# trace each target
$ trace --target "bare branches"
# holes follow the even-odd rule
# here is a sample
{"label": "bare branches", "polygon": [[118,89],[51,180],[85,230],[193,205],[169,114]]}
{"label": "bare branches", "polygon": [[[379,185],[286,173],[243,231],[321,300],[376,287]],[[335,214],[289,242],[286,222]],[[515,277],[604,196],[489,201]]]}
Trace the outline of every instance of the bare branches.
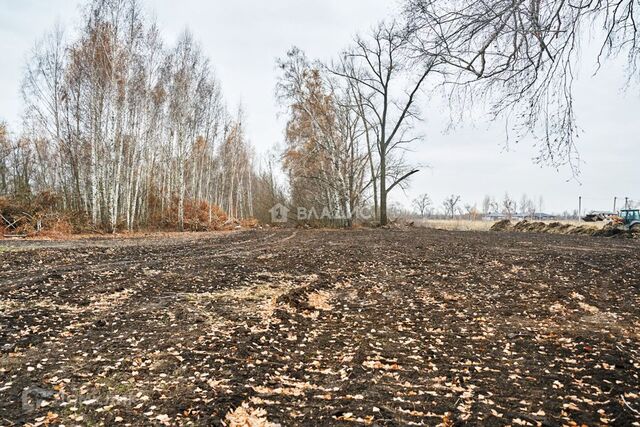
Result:
{"label": "bare branches", "polygon": [[448,82],[465,100],[472,96],[489,99],[493,105],[492,114],[496,117],[505,115],[515,118],[515,131],[519,136],[532,135],[537,139],[540,150],[537,161],[555,166],[568,164],[577,174],[579,163],[576,141],[578,130],[574,111],[573,94],[574,70],[577,59],[579,41],[590,24],[596,24],[604,30],[601,50],[597,60],[621,53],[627,54],[631,72],[635,73],[638,55],[637,0],[574,1],[516,0],[473,1],[465,0],[442,2],[431,0],[407,0],[405,10],[411,33],[418,37],[412,42],[417,55],[423,55],[427,62],[436,54],[450,70]]}
{"label": "bare branches", "polygon": [[396,185],[400,184],[411,176],[419,172],[419,170],[415,169],[409,172],[408,172],[395,180],[387,189],[387,191],[391,191]]}
{"label": "bare branches", "polygon": [[[413,62],[411,54],[410,34],[395,21],[377,25],[367,37],[356,37],[354,44],[343,53],[340,61],[328,68],[332,74],[347,81],[358,102],[357,111],[368,128],[373,129],[376,140],[375,146],[379,163],[378,174],[380,220],[383,225],[387,220],[386,209],[388,193],[410,176],[419,171],[415,170],[407,172],[402,165],[399,169],[392,170],[389,160],[395,151],[418,139],[414,136],[408,136],[413,124],[420,117],[415,105],[417,96],[424,86],[429,75],[436,71],[439,61],[437,56],[433,56],[428,60],[417,63]],[[393,181],[387,182],[390,175],[397,175]],[[403,170],[400,174],[394,173]]]}
{"label": "bare branches", "polygon": [[421,218],[424,218],[429,211],[431,207],[432,203],[431,199],[428,195],[423,193],[413,200],[412,204]]}
{"label": "bare branches", "polygon": [[460,203],[461,197],[457,195],[452,194],[446,198],[443,202],[443,206],[445,210],[445,215],[449,216],[453,219],[459,210],[458,204]]}

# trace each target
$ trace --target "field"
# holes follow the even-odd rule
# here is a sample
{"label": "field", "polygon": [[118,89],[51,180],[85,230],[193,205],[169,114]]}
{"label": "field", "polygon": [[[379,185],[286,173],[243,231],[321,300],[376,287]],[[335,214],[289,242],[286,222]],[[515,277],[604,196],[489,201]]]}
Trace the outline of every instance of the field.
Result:
{"label": "field", "polygon": [[415,223],[418,226],[428,228],[453,231],[488,231],[494,223],[493,221],[458,219],[417,219]]}
{"label": "field", "polygon": [[444,231],[428,229],[360,231],[256,230],[211,234],[61,242],[11,242],[0,250],[0,424],[68,425],[125,424],[187,425],[453,425],[457,424],[512,425],[640,425],[640,243],[634,240],[540,234]]}

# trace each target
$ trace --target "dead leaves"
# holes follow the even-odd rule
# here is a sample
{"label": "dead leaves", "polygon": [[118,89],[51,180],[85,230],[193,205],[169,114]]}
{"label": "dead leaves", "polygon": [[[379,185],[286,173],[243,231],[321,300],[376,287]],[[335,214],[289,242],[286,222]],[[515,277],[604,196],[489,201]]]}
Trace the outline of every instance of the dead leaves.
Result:
{"label": "dead leaves", "polygon": [[390,371],[396,371],[400,370],[400,366],[395,362],[388,363],[384,363],[379,360],[366,360],[361,364],[366,368],[379,370]]}
{"label": "dead leaves", "polygon": [[[117,252],[123,257],[100,271],[104,255],[85,250],[80,262],[73,251],[64,252],[68,263],[93,266],[56,277],[48,273],[46,282],[11,288],[0,297],[7,347],[0,346],[0,398],[8,401],[34,383],[65,396],[67,400],[50,399],[27,421],[54,424],[198,425],[213,422],[239,426],[294,425],[319,414],[327,423],[382,424],[388,419],[400,425],[494,421],[504,425],[568,424],[579,417],[594,424],[628,420],[640,407],[636,385],[640,366],[638,336],[610,326],[638,330],[637,277],[618,266],[620,256],[631,251],[623,246],[614,254],[595,245],[587,252],[569,255],[541,237],[526,244],[507,236],[452,237],[445,233],[382,234],[366,230],[351,233],[305,232],[278,247],[276,255],[258,257],[241,234],[221,246],[213,242],[171,245],[171,257],[143,244]],[[584,255],[608,265],[607,274],[592,276],[578,269]],[[29,271],[55,269],[56,251],[36,266],[30,257],[16,255]],[[272,236],[255,235],[267,244]],[[423,250],[406,251],[418,242]]]}
{"label": "dead leaves", "polygon": [[272,423],[267,420],[266,415],[267,414],[265,410],[261,408],[251,408],[248,403],[245,402],[233,411],[228,413],[225,418],[226,424],[229,427],[280,427],[279,424]]}
{"label": "dead leaves", "polygon": [[327,311],[333,308],[331,304],[329,304],[330,296],[328,292],[324,291],[316,291],[318,292],[313,292],[308,295],[308,305],[313,308],[317,310],[322,310]]}

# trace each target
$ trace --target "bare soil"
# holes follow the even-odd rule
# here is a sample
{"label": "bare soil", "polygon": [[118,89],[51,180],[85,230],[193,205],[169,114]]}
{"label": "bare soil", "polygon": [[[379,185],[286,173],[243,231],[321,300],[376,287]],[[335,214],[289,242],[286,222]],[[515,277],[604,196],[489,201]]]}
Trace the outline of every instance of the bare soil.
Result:
{"label": "bare soil", "polygon": [[259,230],[195,236],[68,242],[13,242],[0,252],[0,425],[28,424],[39,425],[187,425],[495,425],[640,425],[640,241],[543,234],[468,232],[410,229],[335,231],[295,230]]}

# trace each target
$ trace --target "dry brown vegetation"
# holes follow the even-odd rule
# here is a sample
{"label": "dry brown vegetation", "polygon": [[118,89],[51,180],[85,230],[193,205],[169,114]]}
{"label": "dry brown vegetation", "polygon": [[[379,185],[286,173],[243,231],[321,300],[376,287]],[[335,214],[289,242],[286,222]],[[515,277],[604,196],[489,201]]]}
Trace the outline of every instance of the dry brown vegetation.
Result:
{"label": "dry brown vegetation", "polygon": [[415,226],[453,231],[488,231],[495,222],[490,221],[459,219],[420,219],[415,222]]}

